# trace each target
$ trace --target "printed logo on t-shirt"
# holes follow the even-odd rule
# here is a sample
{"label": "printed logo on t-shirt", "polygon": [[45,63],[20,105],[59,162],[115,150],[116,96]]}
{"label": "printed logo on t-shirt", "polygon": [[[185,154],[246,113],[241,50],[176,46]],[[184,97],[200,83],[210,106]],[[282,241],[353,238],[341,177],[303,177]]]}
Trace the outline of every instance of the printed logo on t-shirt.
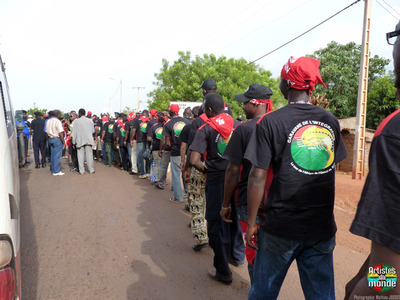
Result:
{"label": "printed logo on t-shirt", "polygon": [[225,139],[219,134],[218,136],[217,147],[220,154],[223,155],[228,144],[232,135],[232,132],[229,137],[226,139]]}
{"label": "printed logo on t-shirt", "polygon": [[173,131],[176,137],[179,137],[182,131],[186,124],[187,123],[185,123],[181,121],[180,121],[176,123],[175,123],[173,127]]}
{"label": "printed logo on t-shirt", "polygon": [[369,267],[367,276],[368,280],[368,287],[381,292],[385,292],[394,288],[397,286],[397,273],[395,268],[388,265],[379,264],[373,267]]}
{"label": "printed logo on t-shirt", "polygon": [[140,125],[140,129],[144,134],[146,132],[147,124],[146,122],[142,122]]}
{"label": "printed logo on t-shirt", "polygon": [[162,138],[163,128],[164,127],[160,127],[155,130],[155,135],[157,139],[161,139]]}
{"label": "printed logo on t-shirt", "polygon": [[114,131],[113,130],[114,124],[109,124],[108,127],[108,131],[109,133],[113,133]]}
{"label": "printed logo on t-shirt", "polygon": [[334,166],[334,146],[335,136],[331,127],[323,122],[315,121],[309,120],[311,121],[304,121],[296,125],[291,132],[287,141],[291,146],[291,154],[293,161],[291,164],[296,170],[302,173],[310,175],[315,174],[323,174],[331,171]]}
{"label": "printed logo on t-shirt", "polygon": [[125,129],[121,127],[120,130],[122,136],[125,137],[126,136],[126,132]]}

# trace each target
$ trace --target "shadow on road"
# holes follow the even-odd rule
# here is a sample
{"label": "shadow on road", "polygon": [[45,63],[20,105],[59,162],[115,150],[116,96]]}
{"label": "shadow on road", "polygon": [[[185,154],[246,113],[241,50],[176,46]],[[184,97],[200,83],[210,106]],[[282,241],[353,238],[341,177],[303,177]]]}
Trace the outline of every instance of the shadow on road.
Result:
{"label": "shadow on road", "polygon": [[184,204],[174,204],[167,200],[173,195],[169,185],[162,191],[158,190],[147,180],[137,179],[136,188],[144,191],[143,201],[137,207],[138,215],[137,219],[138,229],[144,233],[147,238],[141,243],[141,252],[147,259],[134,259],[131,264],[131,270],[138,279],[127,288],[127,299],[246,299],[249,289],[249,281],[246,267],[236,268],[231,266],[234,280],[232,285],[227,286],[209,279],[206,271],[213,268],[213,252],[211,248],[206,248],[198,252],[194,252],[191,247],[194,242],[190,229],[187,225],[190,221],[190,214],[184,210]]}
{"label": "shadow on road", "polygon": [[20,169],[20,209],[21,213],[20,217],[21,243],[21,258],[22,292],[22,297],[25,299],[37,299],[38,274],[39,265],[38,260],[38,250],[35,235],[34,225],[31,206],[31,200],[27,186],[27,183],[32,171],[29,169]]}

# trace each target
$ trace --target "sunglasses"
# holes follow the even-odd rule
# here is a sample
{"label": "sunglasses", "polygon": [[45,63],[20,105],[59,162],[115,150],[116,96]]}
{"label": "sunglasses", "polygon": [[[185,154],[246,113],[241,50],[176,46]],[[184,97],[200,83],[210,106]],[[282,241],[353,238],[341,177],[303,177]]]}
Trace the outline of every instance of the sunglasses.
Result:
{"label": "sunglasses", "polygon": [[397,31],[390,32],[386,34],[386,38],[389,45],[394,45],[394,44],[396,40],[398,35],[399,37],[400,33],[400,30],[395,30]]}

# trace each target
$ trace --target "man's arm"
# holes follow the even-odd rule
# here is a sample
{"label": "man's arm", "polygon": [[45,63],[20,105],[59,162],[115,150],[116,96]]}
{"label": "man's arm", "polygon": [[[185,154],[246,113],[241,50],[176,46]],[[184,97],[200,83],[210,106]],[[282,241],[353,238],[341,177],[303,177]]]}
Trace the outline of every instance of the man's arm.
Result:
{"label": "man's arm", "polygon": [[231,162],[230,162],[226,170],[225,176],[224,191],[224,198],[220,214],[222,218],[225,222],[231,223],[230,217],[231,213],[231,207],[230,202],[231,200],[237,185],[240,173],[240,165],[235,164]]}
{"label": "man's arm", "polygon": [[104,139],[103,141],[105,134],[105,130],[102,130],[101,137],[101,143],[104,144]]}
{"label": "man's arm", "polygon": [[248,190],[247,194],[248,208],[248,226],[245,237],[246,237],[246,242],[248,246],[254,249],[258,249],[256,245],[251,241],[253,235],[257,244],[257,233],[258,231],[256,221],[257,213],[264,194],[265,189],[265,185],[267,174],[267,170],[266,170],[253,166],[250,172],[248,180]]}
{"label": "man's arm", "polygon": [[132,148],[134,145],[134,138],[136,134],[136,128],[132,127],[132,129],[130,135],[130,141]]}
{"label": "man's arm", "polygon": [[183,142],[182,141],[180,150],[181,162],[181,170],[184,171],[186,162],[185,161],[187,145],[187,143]]}
{"label": "man's arm", "polygon": [[64,150],[66,148],[66,144],[64,138],[64,132],[63,131],[59,133],[59,137],[63,144],[63,145]]}
{"label": "man's arm", "polygon": [[204,173],[208,172],[207,171],[207,168],[202,164],[201,159],[201,154],[198,152],[194,151],[193,150],[191,154],[190,161],[191,165],[201,172]]}
{"label": "man's arm", "polygon": [[171,136],[165,136],[165,142],[168,147],[171,148]]}

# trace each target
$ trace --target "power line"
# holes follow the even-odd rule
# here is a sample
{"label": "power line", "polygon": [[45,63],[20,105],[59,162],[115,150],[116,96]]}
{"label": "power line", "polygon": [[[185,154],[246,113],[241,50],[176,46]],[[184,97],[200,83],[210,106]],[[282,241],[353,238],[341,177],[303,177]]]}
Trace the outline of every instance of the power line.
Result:
{"label": "power line", "polygon": [[395,16],[385,7],[377,0],[375,1],[385,10],[392,16],[397,20],[399,20],[399,18]]}
{"label": "power line", "polygon": [[400,16],[400,13],[396,11],[398,10],[395,9],[388,3],[384,0],[382,0],[385,4],[391,8],[396,14]]}
{"label": "power line", "polygon": [[357,0],[351,4],[333,15],[308,30],[296,37],[284,44],[266,54],[260,57],[255,60],[250,62],[251,63],[253,63],[267,56],[280,49],[294,41],[311,31],[336,16],[342,12],[346,10],[357,3],[361,1],[362,0]]}

